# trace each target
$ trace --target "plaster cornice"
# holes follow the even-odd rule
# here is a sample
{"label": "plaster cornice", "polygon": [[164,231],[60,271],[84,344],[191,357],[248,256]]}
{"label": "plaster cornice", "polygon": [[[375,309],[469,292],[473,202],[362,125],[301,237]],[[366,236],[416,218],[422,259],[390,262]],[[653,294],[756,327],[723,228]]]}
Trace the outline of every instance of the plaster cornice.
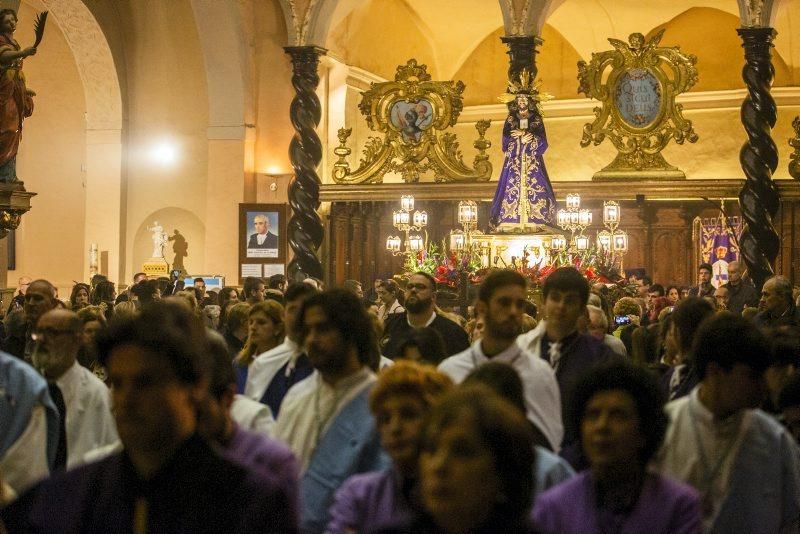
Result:
{"label": "plaster cornice", "polygon": [[[747,93],[745,89],[698,92],[683,93],[675,100],[682,105],[684,110],[700,110],[739,109]],[[559,118],[592,117],[594,108],[600,105],[596,100],[584,99],[565,99],[553,100],[543,103],[545,118]],[[492,104],[488,105],[465,106],[458,122],[467,123],[475,122],[480,119],[505,120],[508,113],[506,106],[502,104]],[[771,93],[778,106],[800,106],[800,86],[772,88]]]}

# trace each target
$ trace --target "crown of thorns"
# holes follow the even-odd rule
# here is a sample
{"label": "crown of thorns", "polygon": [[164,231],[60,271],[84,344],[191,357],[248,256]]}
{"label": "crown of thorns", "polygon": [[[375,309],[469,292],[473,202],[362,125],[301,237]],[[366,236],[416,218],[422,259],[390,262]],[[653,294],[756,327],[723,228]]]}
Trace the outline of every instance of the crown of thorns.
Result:
{"label": "crown of thorns", "polygon": [[523,69],[519,75],[518,80],[510,80],[508,86],[508,91],[499,97],[499,101],[503,103],[508,103],[515,100],[518,96],[522,95],[527,97],[534,102],[541,115],[542,111],[541,103],[553,99],[553,95],[539,91],[542,84],[541,80],[535,81],[527,69]]}

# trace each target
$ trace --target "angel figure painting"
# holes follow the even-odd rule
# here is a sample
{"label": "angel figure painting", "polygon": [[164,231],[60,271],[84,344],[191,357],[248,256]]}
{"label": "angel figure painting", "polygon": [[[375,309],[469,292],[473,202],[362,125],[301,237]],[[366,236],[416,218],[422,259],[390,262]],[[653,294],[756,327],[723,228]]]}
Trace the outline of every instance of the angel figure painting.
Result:
{"label": "angel figure painting", "polygon": [[552,224],[555,217],[555,196],[544,164],[543,155],[548,146],[541,111],[541,101],[547,99],[549,95],[539,93],[527,70],[523,70],[518,81],[510,82],[509,92],[499,98],[508,105],[509,114],[504,124],[502,140],[502,149],[505,156],[490,214],[490,222],[495,231],[535,231],[545,225]]}
{"label": "angel figure painting", "polygon": [[416,143],[420,141],[423,131],[427,129],[433,122],[433,112],[431,103],[423,98],[416,102],[404,101],[399,101],[394,104],[391,110],[391,123],[400,131],[402,138],[405,142]]}

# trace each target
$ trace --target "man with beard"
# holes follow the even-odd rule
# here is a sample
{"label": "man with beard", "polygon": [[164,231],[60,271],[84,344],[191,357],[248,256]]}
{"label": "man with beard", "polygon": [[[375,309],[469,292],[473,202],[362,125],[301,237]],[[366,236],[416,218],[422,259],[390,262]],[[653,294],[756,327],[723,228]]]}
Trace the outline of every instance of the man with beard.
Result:
{"label": "man with beard", "polygon": [[283,401],[275,432],[276,437],[289,445],[301,463],[301,531],[306,532],[322,532],[329,521],[328,511],[336,491],[347,478],[355,474],[383,469],[388,466],[388,458],[382,453],[374,419],[368,406],[368,396],[377,378],[368,365],[377,361],[377,348],[369,317],[357,297],[347,290],[336,289],[310,296],[303,303],[298,315],[298,339],[316,372],[291,388]]}
{"label": "man with beard", "polygon": [[391,359],[401,356],[400,348],[407,337],[413,329],[429,326],[440,334],[444,342],[448,355],[453,355],[469,348],[469,339],[465,331],[456,323],[437,314],[435,310],[435,281],[431,275],[423,272],[418,272],[411,275],[405,291],[405,312],[390,314],[384,326],[383,355]]}
{"label": "man with beard", "polygon": [[473,369],[490,361],[504,362],[515,369],[523,382],[527,416],[537,431],[537,444],[552,450],[558,450],[563,436],[561,405],[558,385],[553,371],[543,359],[534,357],[526,350],[515,343],[516,338],[522,331],[522,321],[526,303],[527,280],[515,270],[497,270],[488,275],[481,285],[475,308],[476,315],[484,320],[485,325],[482,338],[474,342],[470,348],[447,359],[439,365],[439,370],[448,375],[457,383],[462,382]]}
{"label": "man with beard", "polygon": [[71,468],[82,463],[85,454],[90,451],[116,442],[118,438],[110,407],[109,391],[105,384],[92,373],[77,362],[77,357],[82,341],[83,323],[74,312],[55,308],[40,317],[33,333],[35,345],[32,357],[34,366],[42,373],[48,382],[50,394],[60,414],[61,428],[55,462],[55,468],[64,467]]}

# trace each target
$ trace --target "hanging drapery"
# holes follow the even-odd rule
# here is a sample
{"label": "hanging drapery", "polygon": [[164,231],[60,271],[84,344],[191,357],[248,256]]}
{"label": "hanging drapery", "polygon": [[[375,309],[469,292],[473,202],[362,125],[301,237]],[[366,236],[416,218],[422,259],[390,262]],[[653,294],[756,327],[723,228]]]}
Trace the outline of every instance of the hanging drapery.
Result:
{"label": "hanging drapery", "polygon": [[716,288],[728,282],[728,264],[733,261],[739,261],[739,240],[742,230],[742,221],[740,216],[725,217],[721,215],[719,217],[705,218],[695,217],[693,228],[693,237],[698,263],[707,263],[712,265],[712,283]]}

